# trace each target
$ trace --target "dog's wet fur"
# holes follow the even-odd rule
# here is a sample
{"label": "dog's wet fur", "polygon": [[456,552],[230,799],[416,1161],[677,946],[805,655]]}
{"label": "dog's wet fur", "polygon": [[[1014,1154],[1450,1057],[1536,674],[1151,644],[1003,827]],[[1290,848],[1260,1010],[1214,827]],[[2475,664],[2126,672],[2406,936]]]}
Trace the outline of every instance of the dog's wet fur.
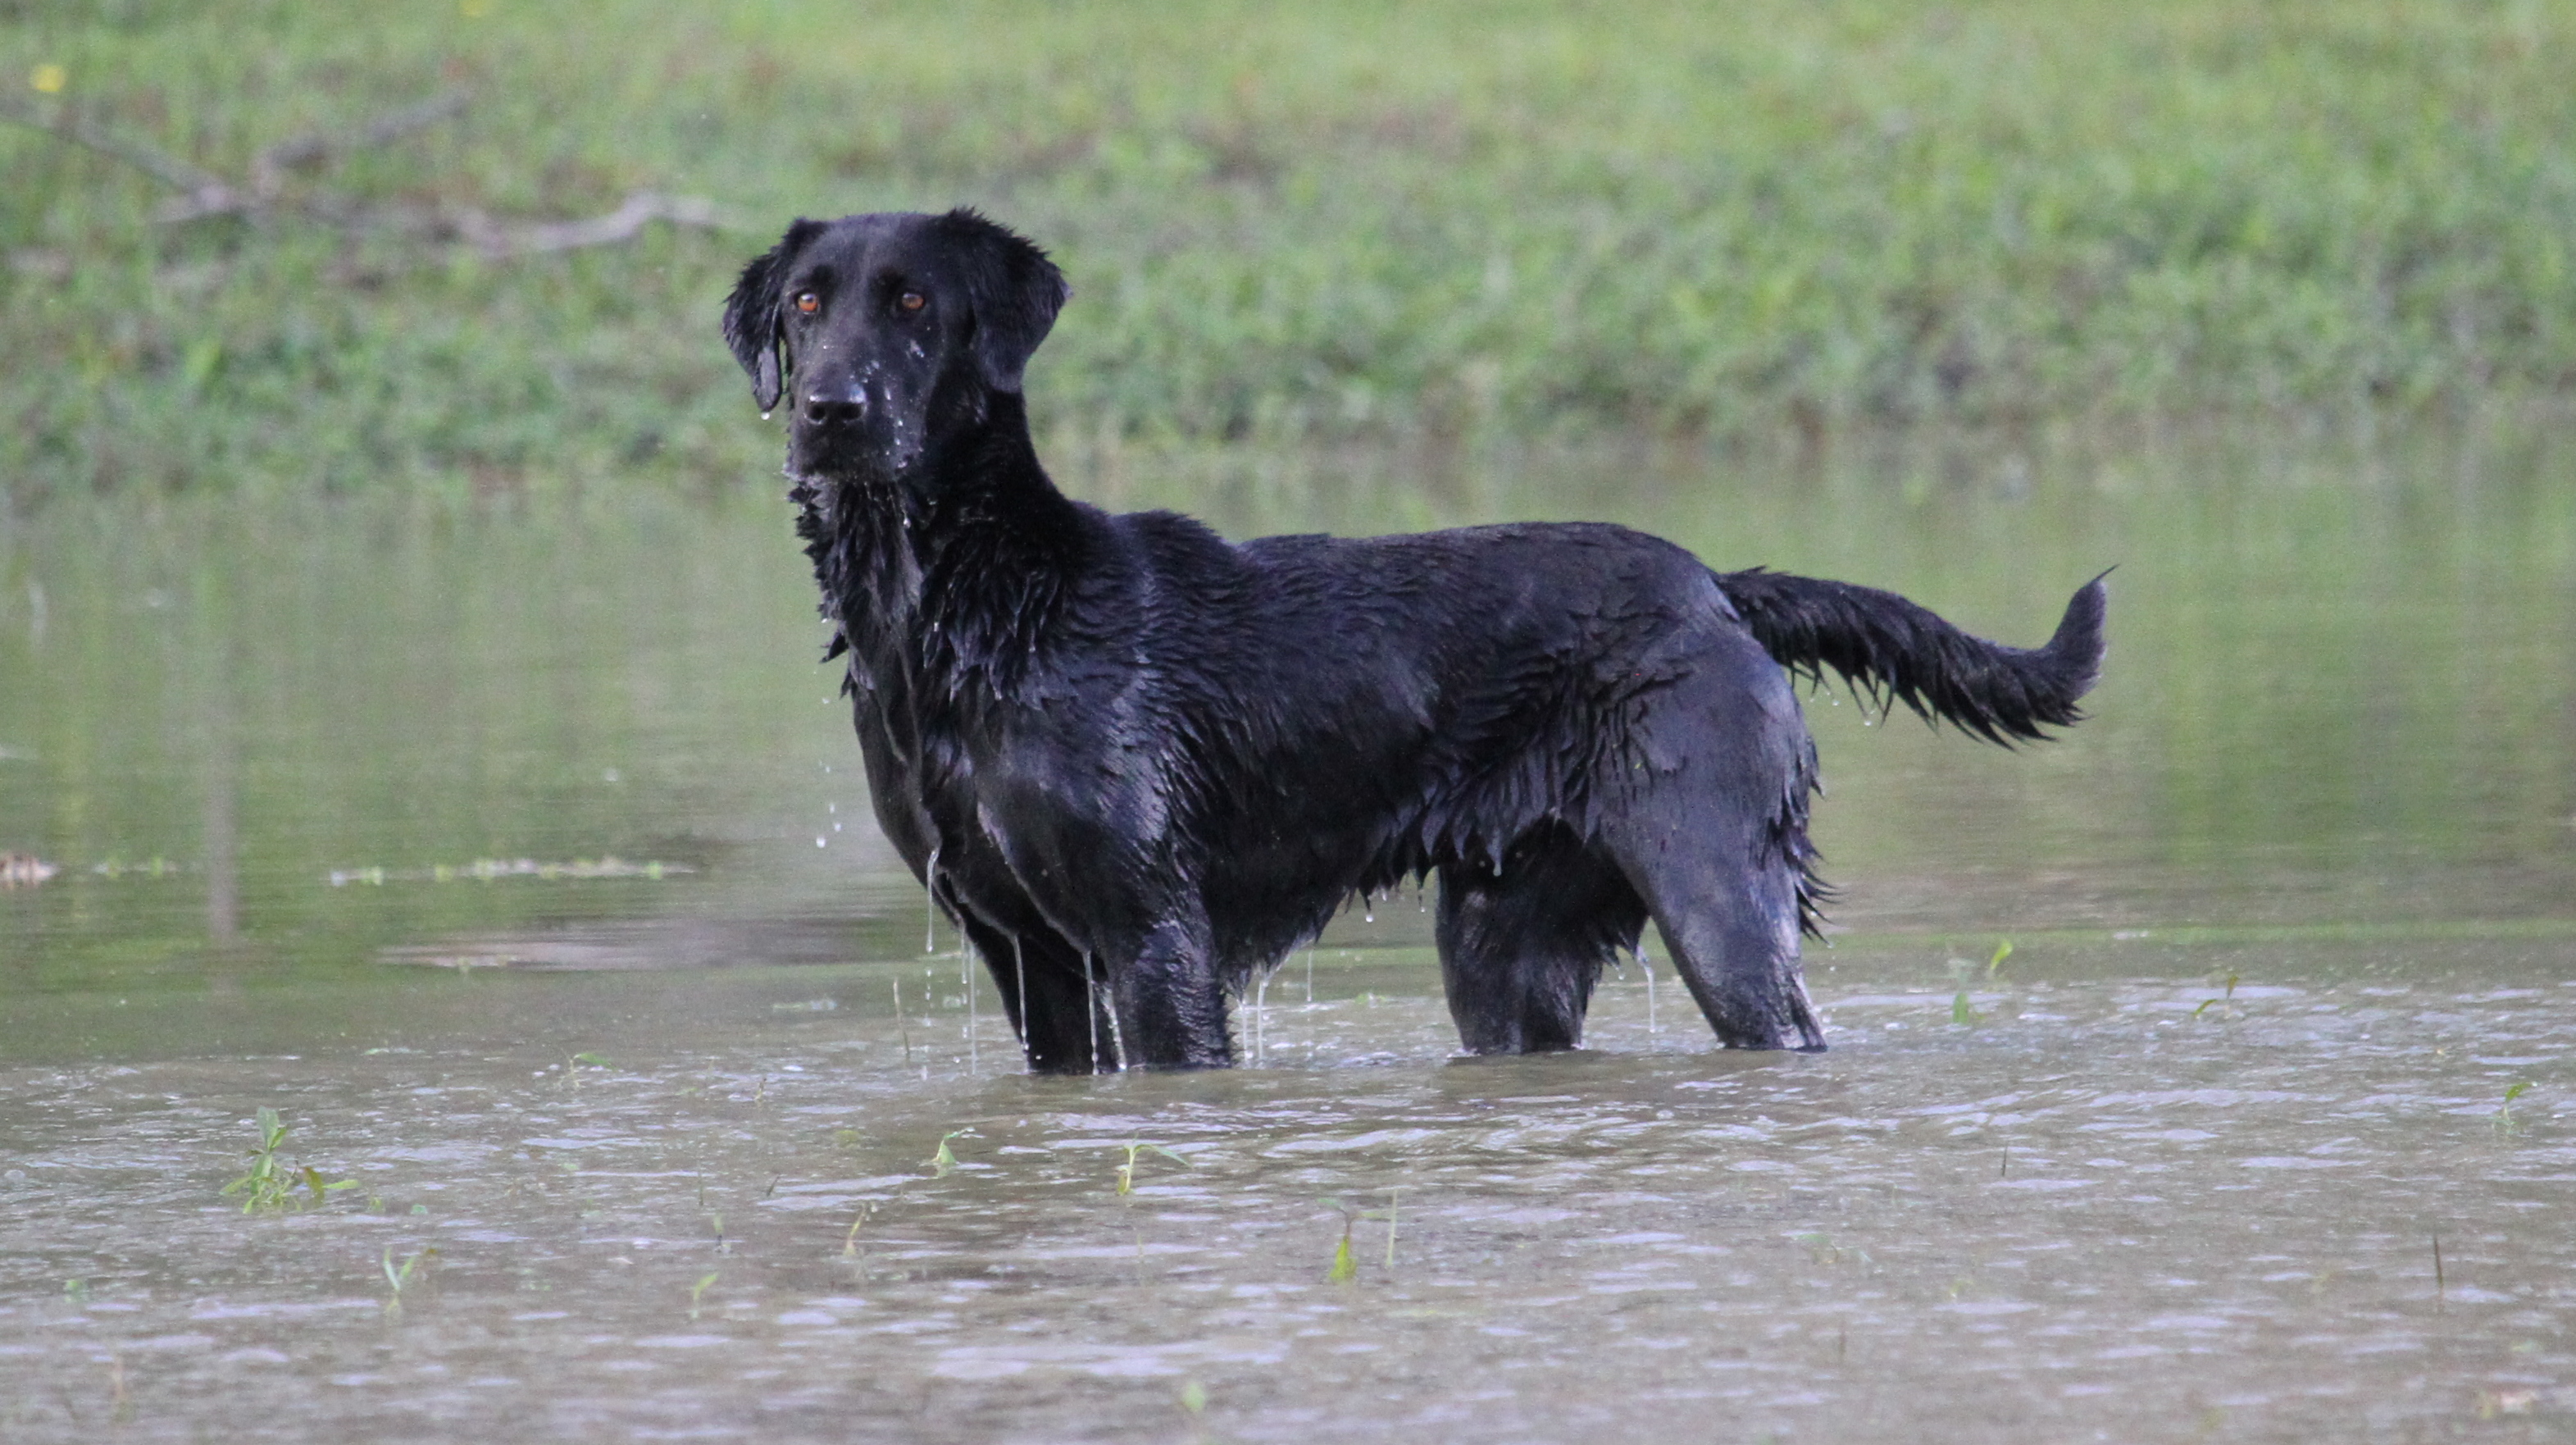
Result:
{"label": "dog's wet fur", "polygon": [[1679,547],[1614,525],[1529,523],[1361,539],[1298,534],[1233,543],[1173,512],[1109,514],[1058,492],[1035,456],[1022,396],[1023,369],[1070,295],[1059,269],[1022,237],[965,210],[799,222],[743,271],[723,327],[763,409],[789,408],[789,477],[840,658],[880,826],[983,958],[1035,1071],[1224,1066],[1233,1060],[1227,1003],[1316,934],[1348,899],[1437,875],[1437,938],[1449,1005],[1469,1052],[1508,1053],[1575,1048],[1602,969],[1654,920],[1672,962],[1725,1045],[1818,1050],[1825,1041],[1798,965],[1820,893],[1806,828],[1817,768],[1791,678],[1830,667],[1860,689],[2006,745],[2076,721],[2103,654],[2101,579],[2076,592],[2049,643],[2027,651],[1980,641],[1894,593],[1764,571],[1716,573]]}

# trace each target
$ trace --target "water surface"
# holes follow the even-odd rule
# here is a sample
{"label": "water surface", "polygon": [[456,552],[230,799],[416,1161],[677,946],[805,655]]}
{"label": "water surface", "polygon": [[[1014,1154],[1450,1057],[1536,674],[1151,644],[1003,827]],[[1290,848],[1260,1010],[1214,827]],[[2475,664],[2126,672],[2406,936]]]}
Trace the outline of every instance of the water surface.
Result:
{"label": "water surface", "polygon": [[[1812,697],[1831,790],[1819,816],[1842,932],[1809,963],[1834,1049],[1819,1058],[1717,1052],[1673,980],[1630,967],[1605,984],[1585,1053],[1529,1060],[1455,1060],[1418,897],[1351,914],[1238,1017],[1249,1067],[1221,1077],[1025,1078],[991,995],[875,835],[781,502],[585,494],[510,508],[118,499],[61,507],[0,534],[0,842],[59,871],[0,900],[0,1417],[10,1438],[1071,1439],[2563,1439],[2576,1429],[2576,1138],[2568,1128],[2576,966],[2576,471],[2545,437],[2447,434],[2357,444],[2201,443],[2053,454],[1970,448],[1766,469],[1693,455],[1253,458],[1182,472],[1069,457],[1067,485],[1099,498],[1189,505],[1238,532],[1593,515],[1651,526],[1727,567],[1759,562],[1894,587],[2004,641],[2038,641],[2073,586],[2114,562],[2113,654],[2092,723],[2014,755]],[[304,1212],[246,1215],[227,1197],[264,1105],[282,1111],[286,1156],[353,1185]]]}

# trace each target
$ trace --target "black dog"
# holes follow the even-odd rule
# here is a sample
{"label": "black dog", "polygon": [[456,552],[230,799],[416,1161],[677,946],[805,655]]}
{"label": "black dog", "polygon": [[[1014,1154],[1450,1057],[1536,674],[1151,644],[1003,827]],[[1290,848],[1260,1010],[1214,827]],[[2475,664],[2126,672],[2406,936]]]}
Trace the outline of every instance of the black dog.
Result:
{"label": "black dog", "polygon": [[981,953],[1037,1071],[1229,1064],[1228,998],[1323,928],[1348,897],[1437,873],[1439,949],[1451,1011],[1471,1052],[1573,1048],[1601,969],[1651,919],[1720,1040],[1741,1048],[1824,1047],[1797,963],[1819,891],[1806,830],[1816,757],[1785,669],[1828,668],[2001,744],[2071,722],[2100,665],[2105,598],[2099,579],[2076,594],[2047,647],[2023,651],[1976,640],[1895,594],[1756,570],[1718,575],[1675,545],[1610,525],[1512,525],[1367,539],[1291,535],[1233,544],[1175,513],[1110,515],[1058,493],[1035,457],[1021,393],[1023,368],[1070,294],[1060,271],[1029,242],[966,210],[797,222],[740,276],[723,327],[764,412],[791,398],[788,476],[823,593],[881,827]]}

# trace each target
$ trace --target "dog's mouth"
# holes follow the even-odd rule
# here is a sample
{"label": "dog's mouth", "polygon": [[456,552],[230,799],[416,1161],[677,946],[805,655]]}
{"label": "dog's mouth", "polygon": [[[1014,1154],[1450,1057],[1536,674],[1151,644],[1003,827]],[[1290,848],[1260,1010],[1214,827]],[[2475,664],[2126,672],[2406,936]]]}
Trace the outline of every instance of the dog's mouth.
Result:
{"label": "dog's mouth", "polygon": [[812,480],[885,481],[900,480],[918,464],[922,451],[918,427],[888,426],[881,435],[852,436],[846,430],[814,431],[799,427],[791,431],[787,469],[789,476]]}

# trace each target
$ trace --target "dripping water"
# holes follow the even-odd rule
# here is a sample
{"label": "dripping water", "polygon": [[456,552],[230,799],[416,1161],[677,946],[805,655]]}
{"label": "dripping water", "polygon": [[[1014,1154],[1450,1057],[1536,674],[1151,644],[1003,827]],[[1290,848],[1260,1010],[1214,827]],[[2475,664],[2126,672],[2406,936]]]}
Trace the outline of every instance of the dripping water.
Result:
{"label": "dripping water", "polygon": [[1107,1011],[1111,1033],[1111,1041],[1114,1058],[1113,1072],[1124,1073],[1126,1065],[1123,1030],[1113,997]]}
{"label": "dripping water", "polygon": [[1090,1072],[1097,1073],[1099,1062],[1098,1052],[1099,1038],[1098,1024],[1099,1014],[1098,992],[1094,976],[1092,955],[1086,951],[1083,957],[1084,976],[1086,987],[1086,1013],[1089,1032],[1089,1048]]}
{"label": "dripping water", "polygon": [[961,931],[959,956],[961,973],[961,985],[965,995],[967,1008],[966,1028],[971,1072],[980,1074],[980,1060],[975,972],[976,957]]}
{"label": "dripping water", "polygon": [[[1015,975],[1019,1007],[1018,1016],[1018,1029],[1023,1046],[1024,1061],[1031,1055],[1028,1046],[1029,1024],[1024,947],[1021,937],[1015,933],[1012,937],[1015,962]],[[1025,1065],[1033,1072],[1033,1061]]]}
{"label": "dripping water", "polygon": [[940,849],[935,845],[929,855],[925,869],[926,911],[924,954],[936,954],[935,929],[937,910],[936,890],[937,866]]}
{"label": "dripping water", "polygon": [[1260,1068],[1266,1062],[1266,989],[1272,975],[1268,970],[1263,970],[1256,984],[1253,1009],[1253,1065]]}

